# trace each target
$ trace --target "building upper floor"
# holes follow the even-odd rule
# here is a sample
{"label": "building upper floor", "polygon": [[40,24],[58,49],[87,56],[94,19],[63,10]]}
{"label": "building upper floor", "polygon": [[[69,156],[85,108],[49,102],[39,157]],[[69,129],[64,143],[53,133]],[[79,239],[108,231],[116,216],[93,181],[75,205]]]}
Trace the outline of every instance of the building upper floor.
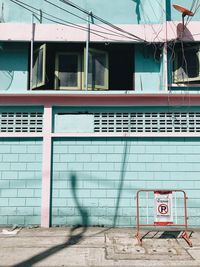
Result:
{"label": "building upper floor", "polygon": [[186,0],[122,0],[72,0],[37,0],[33,1],[29,0],[0,0],[1,10],[1,21],[8,23],[16,22],[23,23],[32,23],[31,13],[35,15],[35,23],[55,23],[55,21],[66,22],[78,24],[84,24],[88,18],[87,12],[91,12],[93,15],[93,23],[97,24],[102,23],[102,20],[107,21],[113,24],[161,24],[167,20],[170,21],[180,21],[180,14],[172,7],[175,3],[195,12],[195,18],[192,20],[199,21],[200,19],[199,0],[194,0],[190,1]]}
{"label": "building upper floor", "polygon": [[200,91],[200,34],[199,30],[200,6],[200,0],[195,0],[189,3],[183,0],[177,0],[176,4],[182,5],[195,13],[192,17],[185,16],[183,22],[180,12],[173,8],[174,1],[137,0],[93,1],[39,0],[35,1],[25,0],[0,0],[1,7],[0,26],[0,93],[27,93],[31,91],[63,94],[76,93],[134,93],[161,93],[189,91],[195,93]]}

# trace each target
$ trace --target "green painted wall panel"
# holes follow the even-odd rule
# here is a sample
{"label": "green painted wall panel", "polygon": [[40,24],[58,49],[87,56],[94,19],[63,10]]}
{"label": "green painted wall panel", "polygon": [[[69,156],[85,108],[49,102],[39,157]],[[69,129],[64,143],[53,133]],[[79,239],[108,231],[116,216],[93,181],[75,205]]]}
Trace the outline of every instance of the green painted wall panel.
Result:
{"label": "green painted wall panel", "polygon": [[[181,16],[179,12],[173,8],[173,4],[181,5],[189,9],[194,8],[191,10],[195,11],[195,5],[193,5],[193,1],[181,0],[172,1],[172,0],[163,1],[147,0],[123,0],[125,1],[117,0],[110,1],[102,0],[77,0],[72,2],[89,11],[91,11],[95,14],[112,23],[142,24],[157,23],[162,23],[166,16],[168,20],[181,21]],[[43,23],[53,23],[45,18],[46,17],[54,19],[46,15],[48,14],[64,20],[75,23],[84,23],[87,17],[84,13],[63,3],[58,0],[51,1],[54,6],[42,0],[33,1],[29,0],[24,0],[23,3],[30,6],[24,6],[30,10],[29,11],[15,4],[8,0],[0,0],[0,5],[4,4],[3,16],[1,13],[1,18],[3,18],[5,22],[31,22],[32,12],[33,11],[37,14],[35,20],[38,24],[41,18]],[[200,20],[200,10],[198,9],[193,20]],[[40,17],[40,9],[44,12],[42,17]],[[55,6],[57,5],[66,11],[60,9]],[[165,9],[165,2],[166,4],[166,12]]]}
{"label": "green painted wall panel", "polygon": [[[185,190],[189,197],[188,202],[189,222],[190,226],[196,227],[200,225],[200,220],[198,214],[195,214],[195,210],[200,206],[199,190],[200,186],[200,181],[199,177],[200,171],[199,163],[200,155],[200,140],[196,138],[131,138],[127,139],[119,138],[71,138],[67,139],[55,139],[53,146],[54,151],[53,160],[53,172],[52,179],[53,185],[52,196],[52,224],[71,225],[79,224],[116,226],[135,226],[136,220],[136,205],[135,201],[136,191],[140,189],[181,189]],[[95,147],[95,153],[90,153],[92,147]],[[179,222],[183,219],[181,212]],[[73,155],[73,163],[69,160]],[[145,197],[142,206],[143,204],[145,211]],[[149,214],[150,218],[153,219],[153,214]],[[142,220],[145,220],[146,216],[142,216]],[[181,199],[178,203],[181,205]]]}
{"label": "green painted wall panel", "polygon": [[[113,1],[99,0],[75,0],[74,3],[83,8],[93,12],[94,14],[99,16],[113,23],[126,23],[131,24],[133,23],[138,24],[161,23],[166,16],[168,20],[181,21],[181,16],[178,11],[175,10],[172,5],[174,4],[178,4],[190,9],[191,9],[193,5],[193,11],[195,11],[195,6],[192,1],[190,2],[186,0],[179,0],[175,1],[169,0],[166,1],[166,11],[163,11],[165,7],[165,1],[145,0],[128,0],[124,1],[118,0]],[[62,3],[58,0],[53,1],[54,6],[42,0],[33,1],[29,0],[24,0],[23,3],[29,5],[28,9],[33,10],[38,14],[34,22],[39,22],[40,18],[39,11],[33,9],[33,8],[40,9],[44,12],[57,17],[61,19],[75,23],[85,23],[86,15],[76,9],[71,7],[66,4]],[[9,22],[31,22],[31,12],[13,3],[8,0],[0,0],[0,4],[4,3],[4,10],[3,15],[4,21]],[[47,14],[43,13],[42,20],[43,23],[53,23],[46,19]],[[200,20],[200,13],[198,9],[195,15],[195,20]],[[67,12],[56,7],[55,4],[66,10]]]}
{"label": "green painted wall panel", "polygon": [[25,92],[27,91],[28,81],[28,44],[22,43],[24,44],[16,43],[1,43],[2,45],[2,49],[0,52],[0,81],[1,79],[0,88],[0,92]]}
{"label": "green painted wall panel", "polygon": [[[22,139],[18,138],[10,139],[0,138],[0,154],[3,159],[3,163],[0,167],[0,225],[6,225],[21,224],[19,225],[35,224],[39,225],[40,223],[41,193],[41,173],[42,163],[40,157],[38,157],[42,152],[42,141],[37,139]],[[35,150],[36,146],[38,149],[34,154],[29,152],[33,147]],[[32,164],[37,164],[37,167],[32,168]],[[10,148],[5,151],[3,147]],[[6,164],[8,168],[3,167]],[[17,157],[17,163],[15,161]]]}
{"label": "green painted wall panel", "polygon": [[153,92],[158,92],[164,89],[162,86],[163,86],[162,75],[162,56],[160,59],[156,59],[155,56],[156,50],[159,48],[154,47],[150,47],[146,46],[136,45],[135,48],[135,91],[138,92],[142,92],[146,93]]}
{"label": "green painted wall panel", "polygon": [[[129,24],[136,23],[140,24],[145,23],[158,23],[162,21],[163,17],[162,7],[163,3],[155,2],[155,0],[128,0],[124,1],[118,0],[113,1],[101,0],[77,0],[72,2],[88,11],[92,11],[96,15],[112,23],[119,23],[117,24],[125,23]],[[0,0],[0,4],[4,3],[4,20],[7,22],[31,22],[31,11],[35,11],[34,12],[39,15],[34,19],[38,23],[40,19],[40,15],[39,11],[32,9],[35,8],[47,13],[48,14],[42,13],[42,23],[53,23],[45,18],[46,17],[55,20],[55,16],[59,18],[70,22],[77,23],[84,23],[87,18],[87,15],[72,7],[57,0],[51,1],[54,5],[49,4],[43,0],[32,1],[30,0],[25,0],[22,2],[30,6],[24,6],[30,10],[29,11],[15,4],[8,0]],[[58,9],[55,5],[57,5],[64,10]],[[54,18],[47,16],[47,14],[53,15]],[[95,23],[99,23],[98,21],[94,21]]]}

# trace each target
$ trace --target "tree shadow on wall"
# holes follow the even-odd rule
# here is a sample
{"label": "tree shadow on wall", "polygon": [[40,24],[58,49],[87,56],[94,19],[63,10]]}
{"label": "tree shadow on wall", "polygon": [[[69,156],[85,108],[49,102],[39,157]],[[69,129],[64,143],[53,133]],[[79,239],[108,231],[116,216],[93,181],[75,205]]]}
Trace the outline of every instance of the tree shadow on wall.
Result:
{"label": "tree shadow on wall", "polygon": [[123,154],[122,166],[121,168],[119,184],[117,197],[116,204],[115,212],[114,216],[113,227],[115,227],[117,223],[117,220],[119,209],[121,197],[124,185],[124,181],[127,167],[128,158],[128,154],[130,146],[130,142],[126,141],[125,142]]}
{"label": "tree shadow on wall", "polygon": [[81,218],[82,222],[80,223],[84,228],[83,227],[83,232],[85,232],[87,228],[87,227],[89,224],[89,218],[87,210],[80,205],[77,194],[77,178],[75,174],[73,172],[70,177],[71,186],[72,190],[73,197],[77,208],[81,216]]}
{"label": "tree shadow on wall", "polygon": [[131,0],[136,3],[136,5],[135,12],[137,16],[137,21],[139,25],[141,20],[140,8],[141,0]]}
{"label": "tree shadow on wall", "polygon": [[[167,0],[166,3],[166,10],[164,10],[164,4],[163,7],[162,6],[162,2],[160,2],[160,8],[161,6],[163,11],[163,14],[166,14],[166,20],[169,21],[171,20],[171,0]],[[141,11],[140,13],[141,6],[141,0],[131,0],[136,3],[135,14],[136,12],[137,18],[137,23],[140,24],[141,18]]]}
{"label": "tree shadow on wall", "polygon": [[[70,179],[73,197],[79,212],[81,216],[81,220],[80,224],[71,228],[69,236],[65,242],[55,246],[51,247],[48,249],[24,261],[17,264],[13,265],[13,267],[30,267],[50,256],[57,253],[62,250],[67,248],[67,247],[75,245],[81,242],[81,241],[84,237],[84,233],[86,232],[88,224],[89,224],[88,212],[80,205],[77,195],[77,178],[75,174],[71,174]],[[82,225],[83,227],[79,226]]]}

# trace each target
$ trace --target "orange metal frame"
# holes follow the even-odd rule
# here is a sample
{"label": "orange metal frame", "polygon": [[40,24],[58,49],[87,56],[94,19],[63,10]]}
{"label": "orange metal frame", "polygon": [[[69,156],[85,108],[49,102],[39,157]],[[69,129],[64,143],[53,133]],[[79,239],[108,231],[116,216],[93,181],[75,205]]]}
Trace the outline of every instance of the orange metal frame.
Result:
{"label": "orange metal frame", "polygon": [[191,248],[192,247],[192,243],[189,237],[188,232],[188,220],[187,209],[187,205],[186,200],[187,202],[187,197],[185,191],[181,190],[161,190],[158,189],[154,190],[141,190],[137,191],[136,197],[137,215],[137,232],[136,237],[138,241],[139,245],[142,245],[142,239],[140,233],[140,228],[143,227],[162,226],[164,225],[152,224],[140,224],[140,217],[139,198],[139,194],[142,192],[156,192],[162,194],[166,194],[170,192],[179,192],[183,193],[184,199],[184,224],[180,224],[168,223],[164,226],[169,226],[184,227],[184,231],[181,236],[181,237],[185,239],[185,240]]}

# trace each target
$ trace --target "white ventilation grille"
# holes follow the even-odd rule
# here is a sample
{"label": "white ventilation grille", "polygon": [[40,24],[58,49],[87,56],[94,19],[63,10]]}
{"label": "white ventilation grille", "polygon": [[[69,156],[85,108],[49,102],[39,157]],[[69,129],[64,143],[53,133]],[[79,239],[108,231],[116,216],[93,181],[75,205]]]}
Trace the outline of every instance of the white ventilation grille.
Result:
{"label": "white ventilation grille", "polygon": [[161,113],[155,112],[152,113],[148,112],[146,113],[95,113],[94,120],[94,132],[128,132],[139,133],[137,132],[146,133],[168,132],[170,133],[189,132],[193,133],[196,132],[200,132],[200,112],[159,112]]}
{"label": "white ventilation grille", "polygon": [[43,122],[43,113],[33,112],[26,112],[28,113],[22,112],[24,113],[18,112],[3,112],[1,113],[0,114],[0,132],[31,132],[42,132]]}

